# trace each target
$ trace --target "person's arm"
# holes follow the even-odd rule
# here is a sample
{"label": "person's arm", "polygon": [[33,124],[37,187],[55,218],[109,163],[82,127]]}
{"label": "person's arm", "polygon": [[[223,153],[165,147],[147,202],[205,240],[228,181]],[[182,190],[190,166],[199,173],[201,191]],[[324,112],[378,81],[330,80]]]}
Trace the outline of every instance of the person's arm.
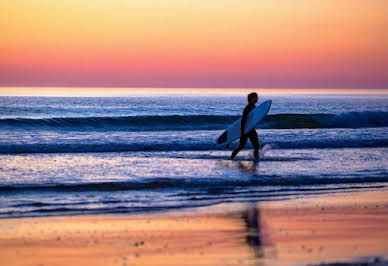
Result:
{"label": "person's arm", "polygon": [[248,112],[248,108],[245,108],[243,112],[243,114],[241,120],[241,126],[240,131],[241,129],[241,136],[243,136],[245,132],[244,131],[245,124],[247,119]]}

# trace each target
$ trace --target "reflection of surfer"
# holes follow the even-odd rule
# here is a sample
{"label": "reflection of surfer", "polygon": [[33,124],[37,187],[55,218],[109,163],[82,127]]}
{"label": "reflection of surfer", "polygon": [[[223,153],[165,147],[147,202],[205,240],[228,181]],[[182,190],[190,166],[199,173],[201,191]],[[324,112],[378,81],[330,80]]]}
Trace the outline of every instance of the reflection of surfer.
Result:
{"label": "reflection of surfer", "polygon": [[253,109],[255,108],[255,104],[256,104],[258,100],[258,96],[257,93],[253,92],[253,93],[248,94],[248,104],[244,109],[243,114],[241,120],[241,135],[239,145],[232,153],[231,155],[231,159],[235,159],[234,158],[238,153],[240,151],[243,149],[246,143],[248,138],[249,138],[254,148],[254,157],[256,161],[258,158],[259,142],[257,133],[254,127],[251,131],[247,132],[249,133],[244,134],[244,128],[247,118],[248,113]]}
{"label": "reflection of surfer", "polygon": [[255,257],[259,259],[261,258],[268,257],[266,258],[276,257],[276,247],[272,244],[268,235],[263,232],[267,231],[268,233],[268,228],[265,224],[262,211],[261,212],[259,203],[253,202],[248,203],[247,207],[242,213],[242,217],[246,227],[246,241],[249,246],[253,249]]}
{"label": "reflection of surfer", "polygon": [[246,225],[247,233],[246,240],[249,245],[254,249],[255,255],[256,257],[260,258],[264,256],[263,249],[264,245],[263,241],[261,237],[262,231],[261,233],[260,215],[260,211],[256,203],[251,203],[243,214],[243,218]]}

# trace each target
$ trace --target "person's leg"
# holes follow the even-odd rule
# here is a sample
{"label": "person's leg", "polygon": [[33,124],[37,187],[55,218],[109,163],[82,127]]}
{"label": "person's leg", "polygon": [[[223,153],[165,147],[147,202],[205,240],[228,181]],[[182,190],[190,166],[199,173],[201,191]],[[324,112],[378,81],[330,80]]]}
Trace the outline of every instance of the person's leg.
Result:
{"label": "person's leg", "polygon": [[254,157],[255,159],[259,159],[258,157],[259,147],[259,143],[258,136],[256,130],[253,129],[251,132],[249,132],[248,136],[253,146],[254,150]]}
{"label": "person's leg", "polygon": [[247,141],[247,139],[246,135],[244,136],[243,136],[240,138],[239,145],[232,153],[231,155],[231,159],[234,159],[235,157],[238,153],[240,151],[243,149]]}

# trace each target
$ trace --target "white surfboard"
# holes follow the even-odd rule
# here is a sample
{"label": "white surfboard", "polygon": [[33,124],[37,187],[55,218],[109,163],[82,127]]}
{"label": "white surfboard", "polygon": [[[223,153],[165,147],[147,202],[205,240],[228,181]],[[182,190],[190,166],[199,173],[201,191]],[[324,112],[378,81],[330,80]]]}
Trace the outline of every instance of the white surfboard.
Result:
{"label": "white surfboard", "polygon": [[[247,133],[258,125],[264,118],[269,111],[272,101],[268,100],[256,107],[248,113],[246,122],[244,128],[244,132]],[[240,128],[241,124],[241,118],[231,124],[217,139],[216,144],[216,148],[224,147],[239,138],[240,138],[241,132]]]}

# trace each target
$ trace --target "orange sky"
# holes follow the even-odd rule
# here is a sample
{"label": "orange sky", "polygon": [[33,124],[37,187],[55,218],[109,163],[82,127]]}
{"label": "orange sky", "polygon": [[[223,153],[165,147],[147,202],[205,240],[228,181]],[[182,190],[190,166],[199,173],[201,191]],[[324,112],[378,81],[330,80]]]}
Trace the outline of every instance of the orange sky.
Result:
{"label": "orange sky", "polygon": [[388,2],[384,0],[243,0],[78,0],[0,0],[0,86],[77,86],[132,87],[216,87],[318,88],[388,88]]}

